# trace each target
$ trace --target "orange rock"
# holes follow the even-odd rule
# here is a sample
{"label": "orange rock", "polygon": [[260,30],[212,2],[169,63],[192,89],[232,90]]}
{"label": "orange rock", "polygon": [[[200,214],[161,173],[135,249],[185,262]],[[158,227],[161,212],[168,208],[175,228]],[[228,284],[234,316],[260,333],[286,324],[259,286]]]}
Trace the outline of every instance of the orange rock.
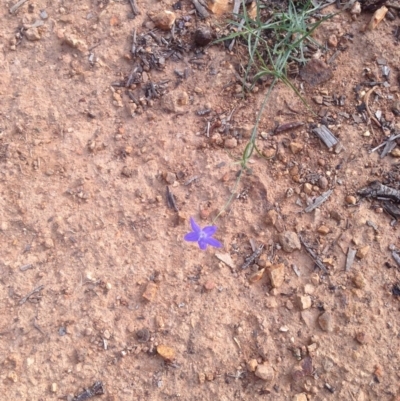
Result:
{"label": "orange rock", "polygon": [[249,281],[250,283],[254,283],[257,282],[262,279],[265,269],[265,268],[262,269],[256,272],[251,275],[250,274]]}
{"label": "orange rock", "polygon": [[120,24],[120,21],[117,16],[112,16],[110,19],[110,25],[112,26],[116,26]]}
{"label": "orange rock", "polygon": [[285,271],[284,264],[278,264],[270,267],[268,272],[272,287],[277,288],[281,287],[284,281],[285,275]]}
{"label": "orange rock", "polygon": [[162,30],[166,31],[171,29],[175,21],[176,17],[174,13],[170,11],[166,10],[163,10],[150,17],[152,20],[156,27]]}
{"label": "orange rock", "polygon": [[231,5],[230,5],[228,0],[208,0],[207,4],[207,8],[213,13],[219,15],[221,15],[231,10]]}
{"label": "orange rock", "polygon": [[151,282],[149,282],[142,296],[143,296],[143,298],[150,302],[154,300],[158,289],[158,287],[155,283]]}
{"label": "orange rock", "polygon": [[157,353],[164,359],[168,361],[173,361],[175,358],[175,350],[171,347],[164,345],[161,345],[157,346]]}
{"label": "orange rock", "polygon": [[210,291],[214,289],[216,286],[215,282],[213,280],[209,279],[209,281],[208,279],[204,285],[204,288],[206,291]]}
{"label": "orange rock", "polygon": [[376,28],[385,17],[387,12],[388,12],[388,8],[384,6],[376,10],[371,19],[367,27],[368,30],[372,30],[376,29]]}

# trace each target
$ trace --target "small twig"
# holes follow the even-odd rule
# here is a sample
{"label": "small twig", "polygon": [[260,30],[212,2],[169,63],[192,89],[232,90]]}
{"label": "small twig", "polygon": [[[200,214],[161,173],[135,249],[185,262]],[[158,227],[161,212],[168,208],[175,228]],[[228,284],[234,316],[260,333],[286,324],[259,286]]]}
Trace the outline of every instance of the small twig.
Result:
{"label": "small twig", "polygon": [[241,0],[235,0],[234,3],[233,11],[232,12],[234,15],[239,13],[240,6],[241,2]]}
{"label": "small twig", "polygon": [[[392,137],[390,137],[382,143],[376,147],[370,150],[369,153],[372,153],[384,146],[386,146],[389,142],[393,142],[397,139],[400,138],[400,135],[396,135]],[[381,157],[382,159],[382,156]]]}
{"label": "small twig", "polygon": [[320,259],[317,254],[313,251],[303,239],[300,235],[299,237],[301,242],[310,256],[311,256],[315,263],[320,269],[326,273],[327,273],[327,269],[325,265]]}
{"label": "small twig", "polygon": [[341,50],[337,50],[330,58],[328,61],[328,65],[332,63],[333,63],[333,60],[334,62],[336,58],[341,54]]}
{"label": "small twig", "polygon": [[193,5],[195,6],[196,10],[198,13],[200,17],[200,18],[204,19],[209,17],[210,15],[205,6],[202,5],[199,1],[200,0],[192,0]]}
{"label": "small twig", "polygon": [[135,55],[136,54],[137,44],[137,32],[136,27],[133,31],[132,38],[132,42],[131,53]]}
{"label": "small twig", "polygon": [[193,176],[184,183],[184,186],[188,186],[189,185],[193,182],[199,179],[199,176]]}
{"label": "small twig", "polygon": [[332,189],[327,191],[320,196],[315,199],[313,203],[306,207],[304,211],[307,213],[311,212],[313,210],[318,207],[328,199],[333,192],[333,190]]}
{"label": "small twig", "polygon": [[336,145],[338,142],[338,140],[334,135],[325,125],[320,125],[322,126],[313,129],[312,132],[318,136],[324,143],[329,149]]}
{"label": "small twig", "polygon": [[99,41],[99,42],[91,46],[88,50],[90,52],[96,48],[101,45],[101,41]]}
{"label": "small twig", "polygon": [[210,128],[211,124],[208,120],[207,123],[206,136],[209,137],[210,135]]}
{"label": "small twig", "polygon": [[353,248],[349,247],[348,250],[346,261],[345,270],[346,272],[350,271],[351,267],[354,262],[355,257],[357,250]]}
{"label": "small twig", "polygon": [[28,1],[29,0],[21,0],[19,1],[13,6],[9,9],[9,12],[12,14],[14,14],[24,3]]}
{"label": "small twig", "polygon": [[34,294],[41,291],[44,287],[44,285],[40,285],[34,289],[20,300],[19,303],[21,305],[23,304]]}
{"label": "small twig", "polygon": [[136,16],[140,14],[140,12],[137,6],[136,1],[137,0],[129,0],[130,6],[131,4],[132,11],[135,17]]}
{"label": "small twig", "polygon": [[247,268],[253,263],[255,259],[259,257],[261,253],[264,246],[262,243],[248,258],[247,257],[245,262],[241,267],[242,269],[246,269]]}
{"label": "small twig", "polygon": [[168,186],[166,187],[167,199],[167,203],[169,207],[173,209],[177,212],[179,211],[178,207],[177,206],[175,198],[173,194],[170,190]]}
{"label": "small twig", "polygon": [[34,267],[34,265],[32,264],[26,264],[19,267],[20,271],[25,271]]}
{"label": "small twig", "polygon": [[104,394],[104,389],[103,384],[101,381],[97,381],[92,386],[73,398],[73,401],[85,401],[95,396],[96,395],[100,395]]}
{"label": "small twig", "polygon": [[286,131],[295,129],[303,126],[304,124],[303,122],[293,121],[295,122],[291,122],[278,125],[273,131],[273,135],[280,133],[286,132]]}
{"label": "small twig", "polygon": [[237,107],[236,105],[232,110],[228,117],[227,117],[226,121],[229,122],[230,122],[230,121],[232,118],[235,111]]}
{"label": "small twig", "polygon": [[299,112],[292,108],[286,100],[284,100],[284,102],[287,108],[292,112],[296,114],[299,114]]}
{"label": "small twig", "polygon": [[34,318],[33,323],[34,328],[38,330],[44,337],[45,335],[45,334],[40,327],[36,322],[36,318]]}
{"label": "small twig", "polygon": [[377,120],[370,110],[368,102],[371,95],[375,90],[375,87],[372,87],[364,96],[364,100],[366,108],[367,113],[371,120],[375,122],[375,123],[378,127],[382,128],[382,127],[381,123]]}

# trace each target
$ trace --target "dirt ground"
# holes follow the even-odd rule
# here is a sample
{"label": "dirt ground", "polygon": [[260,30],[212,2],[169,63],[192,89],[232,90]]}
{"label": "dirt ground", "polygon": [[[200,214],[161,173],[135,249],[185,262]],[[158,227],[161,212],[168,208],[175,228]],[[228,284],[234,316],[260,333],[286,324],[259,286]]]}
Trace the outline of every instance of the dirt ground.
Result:
{"label": "dirt ground", "polygon": [[[337,37],[339,42],[320,57],[331,61],[332,78],[314,87],[296,77],[292,79],[316,114],[312,114],[289,89],[279,83],[259,124],[258,146],[266,157],[254,155],[239,185],[237,198],[216,223],[223,248],[202,250],[182,238],[190,229],[190,215],[202,226],[209,225],[227,201],[234,186],[240,158],[267,87],[261,83],[244,99],[236,70],[242,59],[236,46],[231,53],[221,44],[203,48],[194,46],[193,33],[201,22],[216,32],[224,29],[223,19],[213,16],[203,23],[194,15],[190,1],[181,1],[182,8],[174,11],[172,1],[138,1],[141,14],[133,18],[129,2],[84,0],[79,2],[37,0],[23,4],[13,16],[6,1],[2,3],[0,37],[0,243],[0,398],[10,400],[71,400],[100,380],[105,393],[92,398],[102,400],[357,400],[395,400],[399,398],[399,297],[393,289],[400,280],[399,267],[393,259],[388,245],[399,246],[398,229],[377,201],[361,200],[356,192],[373,180],[399,182],[397,152],[380,159],[379,152],[368,153],[390,133],[362,119],[359,103],[369,77],[382,82],[382,58],[391,71],[386,83],[374,87],[368,107],[395,127],[400,117],[391,111],[399,100],[398,72],[400,53],[395,35],[400,19],[384,20],[375,31],[361,31],[372,15],[364,13],[355,21],[345,12],[324,23],[315,36],[322,44]],[[157,41],[172,34],[155,29],[147,14],[161,10],[171,10],[177,15],[175,48],[166,57],[157,53]],[[329,150],[311,131],[324,117],[341,144]],[[139,75],[133,74],[132,35],[135,28],[149,66]],[[333,188],[333,193],[319,208],[305,214],[308,201]],[[299,234],[327,267],[326,273],[317,267],[304,246],[298,246]],[[251,245],[265,245],[256,265],[240,268],[253,251]],[[295,121],[305,125],[272,136],[275,126]],[[349,247],[358,252],[351,269],[344,270]],[[166,186],[175,196],[177,212],[167,204]],[[282,250],[282,236],[292,236],[292,249]],[[43,25],[27,29],[38,20]],[[132,85],[124,87],[131,74]],[[153,29],[157,39],[147,35]]]}

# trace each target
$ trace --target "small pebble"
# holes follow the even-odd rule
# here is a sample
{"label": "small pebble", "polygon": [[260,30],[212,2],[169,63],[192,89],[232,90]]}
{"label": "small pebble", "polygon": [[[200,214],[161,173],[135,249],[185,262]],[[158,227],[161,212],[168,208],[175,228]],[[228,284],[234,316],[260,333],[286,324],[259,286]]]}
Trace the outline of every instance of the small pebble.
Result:
{"label": "small pebble", "polygon": [[37,41],[41,39],[41,36],[39,32],[38,28],[34,27],[35,28],[30,28],[25,32],[25,36],[27,40],[32,41]]}
{"label": "small pebble", "polygon": [[305,296],[299,296],[297,300],[298,306],[299,304],[300,310],[310,309],[309,308],[311,307],[312,303],[311,297],[307,295]]}
{"label": "small pebble", "polygon": [[346,196],[345,200],[347,204],[354,205],[357,203],[357,200],[355,196],[349,195],[347,196]]}
{"label": "small pebble", "polygon": [[208,27],[204,26],[200,27],[195,31],[194,36],[194,40],[197,45],[201,46],[205,46],[209,44],[212,40],[212,34],[211,30]]}
{"label": "small pebble", "polygon": [[301,312],[301,317],[302,319],[305,323],[307,327],[312,328],[314,327],[315,322],[315,318],[312,310],[305,310]]}
{"label": "small pebble", "polygon": [[275,225],[276,222],[279,216],[276,210],[272,209],[268,211],[266,217],[266,224],[269,225]]}
{"label": "small pebble", "polygon": [[307,294],[313,294],[315,291],[315,287],[311,284],[306,284],[304,287],[304,292]]}
{"label": "small pebble", "polygon": [[256,372],[255,371],[258,365],[258,363],[256,359],[252,359],[248,361],[246,365],[248,371],[252,372]]}
{"label": "small pebble", "polygon": [[321,176],[318,181],[318,186],[322,189],[327,189],[328,187],[328,180],[325,176]]}
{"label": "small pebble", "polygon": [[157,293],[158,288],[156,284],[152,282],[149,282],[142,296],[144,299],[150,302],[154,300]]}
{"label": "small pebble", "polygon": [[278,304],[275,297],[268,297],[267,299],[266,297],[265,304],[266,308],[271,309],[277,308]]}
{"label": "small pebble", "polygon": [[370,342],[370,339],[367,333],[363,332],[358,332],[355,337],[356,341],[360,344],[362,345],[367,344]]}
{"label": "small pebble", "polygon": [[357,15],[361,14],[361,6],[360,2],[356,1],[353,5],[350,11],[351,14],[355,16],[357,16]]}
{"label": "small pebble", "polygon": [[323,225],[318,228],[317,232],[322,235],[327,235],[330,231],[330,229],[326,226]]}
{"label": "small pebble", "polygon": [[285,231],[279,235],[279,242],[285,252],[290,253],[296,250],[300,250],[301,248],[301,244],[298,236],[295,232],[291,231]]}
{"label": "small pebble", "polygon": [[199,214],[200,214],[200,218],[203,220],[207,220],[209,218],[211,211],[209,208],[201,208]]}
{"label": "small pebble", "polygon": [[270,366],[266,364],[261,364],[263,365],[258,365],[255,372],[255,376],[265,381],[271,382],[274,378],[274,371],[271,366]]}
{"label": "small pebble", "polygon": [[305,183],[303,186],[303,192],[309,195],[312,193],[313,189],[311,184],[309,183]]}
{"label": "small pebble", "polygon": [[40,18],[44,20],[48,19],[48,14],[46,10],[41,10],[40,13]]}
{"label": "small pebble", "polygon": [[320,278],[318,274],[319,273],[313,273],[312,275],[311,273],[310,279],[312,283],[314,286],[318,286],[320,282]]}
{"label": "small pebble", "polygon": [[284,264],[278,264],[270,267],[268,270],[269,277],[273,288],[277,288],[281,287],[284,282],[285,274],[285,268]]}
{"label": "small pebble", "polygon": [[308,401],[306,393],[301,393],[297,394],[293,397],[293,401]]}
{"label": "small pebble", "polygon": [[265,269],[261,269],[250,275],[248,279],[249,281],[249,283],[255,283],[261,280],[263,276]]}
{"label": "small pebble", "polygon": [[200,384],[204,384],[206,380],[206,376],[205,373],[201,372],[199,372],[198,375],[198,379]]}
{"label": "small pebble", "polygon": [[214,380],[214,373],[209,371],[210,372],[206,372],[206,378],[209,382]]}
{"label": "small pebble", "polygon": [[12,372],[8,372],[7,377],[7,379],[11,381],[12,382],[17,383],[18,381],[18,376],[15,371],[10,371]]}
{"label": "small pebble", "polygon": [[333,209],[330,213],[330,217],[336,221],[339,222],[342,220],[342,216],[341,215],[338,211],[334,210]]}
{"label": "small pebble", "polygon": [[43,245],[44,245],[46,249],[50,249],[54,247],[54,243],[52,239],[50,238],[46,238],[44,241]]}
{"label": "small pebble", "polygon": [[208,279],[204,285],[204,289],[209,292],[210,291],[212,291],[216,286],[215,282],[213,280],[209,279],[209,281]]}
{"label": "small pebble", "polygon": [[156,14],[151,17],[152,20],[155,26],[160,29],[166,31],[170,30],[175,22],[176,17],[174,13],[170,11],[166,10],[162,10]]}
{"label": "small pebble", "polygon": [[302,151],[304,146],[302,144],[295,142],[291,142],[289,146],[293,154],[297,154],[301,152]]}
{"label": "small pebble", "polygon": [[31,364],[32,366],[34,362],[34,358],[30,357],[29,356],[26,360],[27,367],[31,366]]}
{"label": "small pebble", "polygon": [[356,287],[360,289],[361,289],[365,288],[366,284],[366,281],[362,273],[361,272],[357,272],[353,278],[353,282]]}
{"label": "small pebble", "polygon": [[173,361],[175,358],[175,350],[171,347],[164,345],[161,345],[157,346],[157,353],[164,359],[168,361]]}
{"label": "small pebble", "polygon": [[146,328],[142,328],[144,329],[137,330],[136,333],[136,338],[140,343],[144,343],[149,341],[151,336],[150,333],[150,331]]}
{"label": "small pebble", "polygon": [[233,137],[229,137],[231,138],[226,138],[224,142],[224,147],[228,149],[232,149],[236,147],[237,147],[237,139]]}
{"label": "small pebble", "polygon": [[325,312],[323,314],[319,316],[318,321],[319,325],[323,331],[330,332],[332,332],[333,328],[333,325],[331,313]]}
{"label": "small pebble", "polygon": [[369,244],[358,249],[357,254],[356,252],[356,257],[360,259],[362,259],[366,257],[370,249],[370,248]]}
{"label": "small pebble", "polygon": [[52,393],[56,393],[58,388],[57,383],[52,383],[51,386],[51,391]]}
{"label": "small pebble", "polygon": [[172,185],[176,180],[176,174],[172,172],[165,172],[163,175],[163,177],[167,184],[168,184]]}
{"label": "small pebble", "polygon": [[286,301],[285,305],[288,310],[293,310],[294,306],[292,302],[293,301],[287,300],[287,303]]}
{"label": "small pebble", "polygon": [[310,353],[315,352],[318,346],[316,343],[313,343],[307,346],[307,351]]}
{"label": "small pebble", "polygon": [[312,98],[316,104],[321,105],[323,104],[323,97],[321,96],[315,96]]}
{"label": "small pebble", "polygon": [[336,35],[333,34],[329,36],[328,41],[328,46],[332,48],[336,48],[338,45],[338,39]]}

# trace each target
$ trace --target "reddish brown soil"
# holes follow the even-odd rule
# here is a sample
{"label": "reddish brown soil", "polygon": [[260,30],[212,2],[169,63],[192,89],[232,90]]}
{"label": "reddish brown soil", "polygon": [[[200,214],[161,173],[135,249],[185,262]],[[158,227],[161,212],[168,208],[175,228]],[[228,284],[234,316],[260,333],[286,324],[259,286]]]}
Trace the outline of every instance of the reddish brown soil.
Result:
{"label": "reddish brown soil", "polygon": [[[30,13],[27,3],[11,16],[5,3],[1,9],[0,107],[0,398],[10,400],[68,400],[100,379],[106,392],[98,400],[306,400],[347,400],[394,400],[399,391],[399,299],[392,294],[393,285],[400,281],[400,272],[387,247],[391,244],[399,247],[398,230],[376,202],[362,201],[350,206],[345,200],[370,181],[383,178],[389,171],[396,175],[397,159],[389,155],[381,160],[378,153],[367,153],[385,138],[381,128],[355,122],[352,116],[358,114],[355,87],[365,81],[366,66],[382,80],[377,59],[385,58],[391,70],[390,87],[379,86],[368,103],[373,113],[380,109],[387,120],[399,121],[390,109],[400,96],[396,69],[400,64],[400,54],[393,33],[400,21],[383,21],[376,31],[360,32],[370,17],[367,13],[354,22],[346,12],[325,23],[316,35],[322,43],[335,33],[344,49],[333,63],[333,78],[314,88],[294,77],[293,81],[317,115],[306,109],[292,91],[279,83],[260,122],[258,146],[270,159],[253,156],[250,161],[251,174],[244,174],[238,189],[239,197],[216,223],[223,250],[200,251],[196,244],[183,242],[183,235],[190,230],[189,216],[208,226],[227,201],[236,179],[237,166],[267,87],[261,86],[242,101],[235,76],[239,57],[216,44],[205,51],[204,64],[193,64],[192,33],[198,22],[192,14],[183,39],[189,49],[180,61],[167,60],[164,69],[149,71],[144,79],[154,82],[169,80],[166,95],[140,107],[132,118],[126,90],[110,86],[128,76],[134,63],[129,55],[133,28],[139,34],[149,31],[147,12],[173,8],[170,1],[139,2],[142,14],[131,20],[129,3],[114,1],[53,2],[38,0]],[[244,259],[252,253],[249,240],[265,245],[259,266],[284,263],[284,283],[272,289],[267,268],[260,282],[248,282],[257,267],[241,270]],[[328,275],[318,270],[304,248],[288,254],[277,246],[279,231],[301,232],[328,266]],[[331,130],[339,139],[344,149],[329,151],[311,131],[309,124],[318,122],[324,106],[332,117]],[[36,21],[44,8],[48,14],[37,41],[14,40],[18,28]],[[317,211],[303,214],[307,197],[318,196],[330,187],[335,191]],[[348,246],[358,249],[369,245],[367,256],[356,260],[348,273],[344,268]],[[205,135],[207,120],[220,121],[232,114],[229,136],[212,124],[210,136]],[[314,96],[346,96],[345,106],[316,105]],[[305,122],[303,127],[274,136],[269,135],[276,125],[293,121]],[[265,364],[273,376],[263,381],[252,372],[250,364]],[[166,177],[180,212],[169,209],[166,200]],[[66,32],[83,41],[74,48],[63,42]],[[168,112],[170,103],[188,94],[188,103]],[[217,259],[215,253],[231,254],[232,268]],[[266,214],[271,208],[279,214],[279,221],[271,226]],[[325,332],[317,319],[325,312],[331,329]],[[223,142],[235,134],[237,141],[231,149],[224,149]],[[163,359],[160,345],[170,347],[174,357]],[[188,78],[179,79],[174,71],[188,68]],[[211,108],[211,115],[197,116],[197,110]],[[177,18],[189,15],[187,1]],[[223,23],[212,18],[208,22],[214,29]],[[312,306],[301,312],[301,303],[310,301]],[[331,211],[338,211],[341,221],[333,220]],[[25,296],[39,286],[44,287],[24,300]],[[329,60],[335,48],[324,55]],[[294,155],[292,146],[302,149]],[[377,230],[366,224],[372,220]],[[146,288],[152,293],[143,297]]]}

